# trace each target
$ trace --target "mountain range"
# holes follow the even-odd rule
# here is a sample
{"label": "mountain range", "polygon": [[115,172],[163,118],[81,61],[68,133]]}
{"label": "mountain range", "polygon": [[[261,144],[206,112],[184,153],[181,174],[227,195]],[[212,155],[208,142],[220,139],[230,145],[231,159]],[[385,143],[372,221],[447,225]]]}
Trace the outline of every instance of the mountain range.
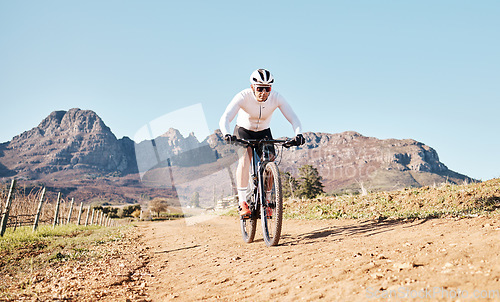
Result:
{"label": "mountain range", "polygon": [[[67,111],[54,111],[35,127],[14,137],[11,141],[0,144],[0,176],[5,182],[8,178],[15,177],[35,186],[43,184],[72,196],[77,196],[86,200],[102,199],[112,201],[135,202],[142,196],[176,196],[176,188],[185,184],[184,196],[193,190],[204,191],[209,195],[230,194],[234,181],[234,170],[237,157],[236,147],[225,144],[219,129],[200,142],[193,133],[185,137],[176,129],[166,129],[164,134],[152,140],[136,142],[127,137],[118,139],[94,111],[75,108]],[[475,181],[469,177],[450,170],[440,161],[436,151],[423,143],[410,139],[380,139],[364,136],[352,130],[337,134],[308,132],[303,134],[307,142],[302,146],[285,149],[278,148],[280,169],[297,176],[299,167],[308,163],[318,169],[327,192],[357,192],[365,190],[385,190],[432,185],[445,182],[458,183]],[[215,186],[229,181],[224,193],[215,193]],[[215,184],[207,186],[209,177]]]}

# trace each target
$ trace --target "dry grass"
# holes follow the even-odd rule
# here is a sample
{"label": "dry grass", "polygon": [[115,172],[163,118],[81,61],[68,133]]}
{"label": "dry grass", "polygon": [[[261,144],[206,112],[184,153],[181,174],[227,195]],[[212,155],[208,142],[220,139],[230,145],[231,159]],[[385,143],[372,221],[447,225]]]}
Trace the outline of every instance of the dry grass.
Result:
{"label": "dry grass", "polygon": [[409,188],[397,191],[372,193],[365,195],[345,195],[333,197],[324,196],[311,200],[286,200],[285,205],[285,214],[288,218],[311,219],[356,218],[376,218],[380,219],[391,218],[423,218],[444,217],[448,216],[457,217],[484,215],[498,215],[500,211],[500,179],[493,179],[485,182],[460,185],[451,185],[447,184],[437,187]]}
{"label": "dry grass", "polygon": [[30,278],[49,267],[56,267],[67,261],[75,260],[80,261],[89,261],[99,257],[107,251],[96,248],[106,242],[121,240],[123,233],[128,227],[116,227],[108,228],[97,226],[78,226],[73,224],[54,227],[48,225],[40,227],[37,232],[33,232],[31,227],[21,227],[16,230],[8,229],[4,237],[0,237],[0,274],[6,278],[0,278],[0,301],[15,301],[11,298],[13,285],[20,282],[23,287],[16,289],[22,291],[34,281]]}

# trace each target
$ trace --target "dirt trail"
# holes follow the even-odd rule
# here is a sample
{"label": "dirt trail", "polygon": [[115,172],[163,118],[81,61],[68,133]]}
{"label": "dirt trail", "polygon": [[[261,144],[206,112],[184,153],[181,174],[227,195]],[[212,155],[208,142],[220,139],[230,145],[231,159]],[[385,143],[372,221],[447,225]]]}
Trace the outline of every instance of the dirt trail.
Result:
{"label": "dirt trail", "polygon": [[0,301],[145,301],[394,301],[500,301],[500,223],[493,218],[443,219],[404,221],[318,220],[285,220],[282,239],[279,246],[267,248],[259,231],[253,244],[246,244],[241,240],[238,218],[212,216],[208,221],[195,223],[178,220],[160,222],[140,222],[137,227],[127,229],[122,239],[91,247],[86,257],[79,257],[75,260],[58,262],[43,270],[37,270],[22,278],[7,275],[0,277],[7,289],[0,297]]}
{"label": "dirt trail", "polygon": [[406,221],[380,221],[340,220],[308,221],[285,220],[282,239],[278,247],[266,248],[259,230],[254,243],[246,244],[242,241],[237,218],[225,217],[215,217],[205,222],[188,225],[182,220],[139,224],[141,247],[146,247],[149,258],[147,273],[142,274],[149,298],[155,301],[295,301],[300,300],[349,301],[386,300],[391,294],[392,300],[426,300],[430,301],[455,299],[466,300],[500,300],[500,224],[493,218],[441,219]]}

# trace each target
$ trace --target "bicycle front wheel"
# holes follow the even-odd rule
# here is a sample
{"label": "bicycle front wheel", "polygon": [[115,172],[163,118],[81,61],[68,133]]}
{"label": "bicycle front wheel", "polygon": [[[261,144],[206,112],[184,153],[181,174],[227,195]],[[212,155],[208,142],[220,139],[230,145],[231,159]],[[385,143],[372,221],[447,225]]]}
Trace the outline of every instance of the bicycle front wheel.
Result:
{"label": "bicycle front wheel", "polygon": [[273,246],[277,245],[280,239],[283,215],[283,206],[281,180],[277,166],[273,161],[266,164],[263,174],[264,187],[265,195],[264,206],[261,207],[261,216],[264,240],[267,246]]}

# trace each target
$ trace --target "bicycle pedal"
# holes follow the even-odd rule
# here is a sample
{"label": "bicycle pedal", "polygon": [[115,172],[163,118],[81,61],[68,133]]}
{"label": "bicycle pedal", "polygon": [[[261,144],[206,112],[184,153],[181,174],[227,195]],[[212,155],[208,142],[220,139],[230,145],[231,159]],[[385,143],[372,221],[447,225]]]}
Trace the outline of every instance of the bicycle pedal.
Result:
{"label": "bicycle pedal", "polygon": [[246,219],[250,218],[251,214],[251,211],[249,211],[249,212],[242,215],[242,213],[240,213],[244,210],[240,207],[239,208],[239,213],[241,218]]}

